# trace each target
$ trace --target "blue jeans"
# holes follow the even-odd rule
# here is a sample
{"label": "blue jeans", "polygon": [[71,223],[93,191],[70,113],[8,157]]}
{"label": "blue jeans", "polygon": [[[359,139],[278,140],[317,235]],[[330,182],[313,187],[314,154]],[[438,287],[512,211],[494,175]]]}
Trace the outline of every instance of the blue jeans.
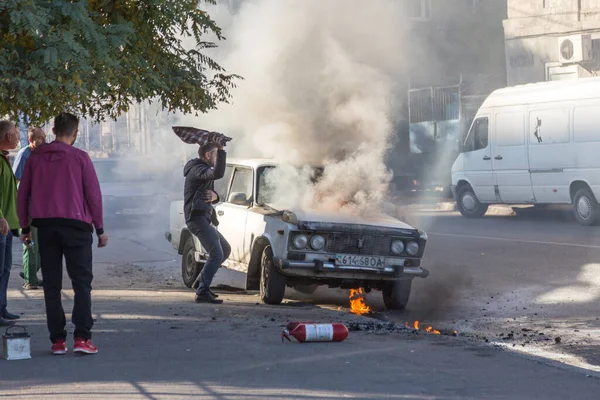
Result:
{"label": "blue jeans", "polygon": [[213,278],[223,262],[228,259],[231,252],[231,247],[222,234],[217,231],[207,216],[194,216],[191,220],[186,223],[188,227],[194,236],[198,238],[204,250],[208,253],[208,257],[200,274],[199,282],[199,286],[196,292],[199,296],[205,294],[209,291]]}
{"label": "blue jeans", "polygon": [[12,263],[12,241],[13,237],[11,231],[6,235],[0,235],[0,317],[6,313],[7,309],[7,295],[8,281],[9,281]]}

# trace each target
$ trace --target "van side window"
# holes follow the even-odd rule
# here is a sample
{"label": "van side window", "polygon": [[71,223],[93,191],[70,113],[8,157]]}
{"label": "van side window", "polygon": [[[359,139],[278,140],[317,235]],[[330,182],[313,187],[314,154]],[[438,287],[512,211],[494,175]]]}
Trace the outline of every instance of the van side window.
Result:
{"label": "van side window", "polygon": [[583,107],[576,107],[574,111],[574,141],[579,143],[588,142],[600,142],[600,137],[599,133],[600,129],[600,106],[585,106]]}
{"label": "van side window", "polygon": [[519,146],[525,144],[524,124],[525,118],[525,114],[521,112],[503,112],[495,114],[495,144],[499,146]]}
{"label": "van side window", "polygon": [[465,143],[465,151],[467,152],[479,150],[487,148],[488,144],[489,133],[488,126],[488,120],[487,116],[482,118],[477,118],[474,122]]}

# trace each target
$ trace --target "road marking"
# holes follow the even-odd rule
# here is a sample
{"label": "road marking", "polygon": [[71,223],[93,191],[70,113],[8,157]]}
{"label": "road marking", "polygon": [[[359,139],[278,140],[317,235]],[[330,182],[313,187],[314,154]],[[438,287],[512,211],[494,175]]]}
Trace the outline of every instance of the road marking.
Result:
{"label": "road marking", "polygon": [[544,241],[536,241],[520,239],[510,238],[496,237],[478,236],[474,235],[454,234],[427,232],[428,235],[434,235],[450,237],[455,237],[475,239],[492,240],[502,241],[507,242],[515,242],[533,244],[547,245],[556,246],[575,247],[593,249],[600,249],[600,245],[592,245],[571,243],[567,243]]}

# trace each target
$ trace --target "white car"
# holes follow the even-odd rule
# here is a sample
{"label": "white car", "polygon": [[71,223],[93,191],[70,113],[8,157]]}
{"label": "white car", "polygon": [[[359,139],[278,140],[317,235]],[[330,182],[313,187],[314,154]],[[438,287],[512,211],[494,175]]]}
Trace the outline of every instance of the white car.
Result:
{"label": "white car", "polygon": [[[215,206],[220,223],[218,229],[231,244],[232,252],[224,266],[247,274],[246,286],[247,290],[260,290],[262,301],[268,304],[280,304],[283,298],[286,285],[309,294],[320,285],[349,289],[362,287],[366,291],[381,290],[386,307],[390,309],[404,309],[410,297],[412,279],[416,277],[426,278],[430,272],[420,266],[427,240],[425,233],[391,217],[382,217],[371,219],[300,210],[279,210],[265,203],[265,173],[279,165],[271,160],[252,160],[228,164],[224,178],[216,182],[215,189],[224,201]],[[185,224],[182,200],[170,205],[170,230],[165,235],[182,257],[182,278],[187,287],[191,287],[201,270],[206,255],[198,239],[190,233]]]}

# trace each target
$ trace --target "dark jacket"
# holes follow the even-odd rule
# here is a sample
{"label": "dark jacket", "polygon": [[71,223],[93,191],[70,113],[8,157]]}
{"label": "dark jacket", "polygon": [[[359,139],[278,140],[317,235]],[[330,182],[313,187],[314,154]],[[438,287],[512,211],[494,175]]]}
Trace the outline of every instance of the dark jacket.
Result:
{"label": "dark jacket", "polygon": [[[203,215],[211,218],[213,224],[217,225],[218,223],[214,214],[214,209],[212,205],[204,200],[204,193],[209,190],[214,190],[214,181],[223,178],[226,167],[226,152],[223,150],[218,150],[216,164],[214,168],[204,161],[198,158],[190,160],[184,167],[185,184],[184,185],[184,213],[186,222],[190,221],[194,215]],[[219,202],[218,198],[215,203]]]}

